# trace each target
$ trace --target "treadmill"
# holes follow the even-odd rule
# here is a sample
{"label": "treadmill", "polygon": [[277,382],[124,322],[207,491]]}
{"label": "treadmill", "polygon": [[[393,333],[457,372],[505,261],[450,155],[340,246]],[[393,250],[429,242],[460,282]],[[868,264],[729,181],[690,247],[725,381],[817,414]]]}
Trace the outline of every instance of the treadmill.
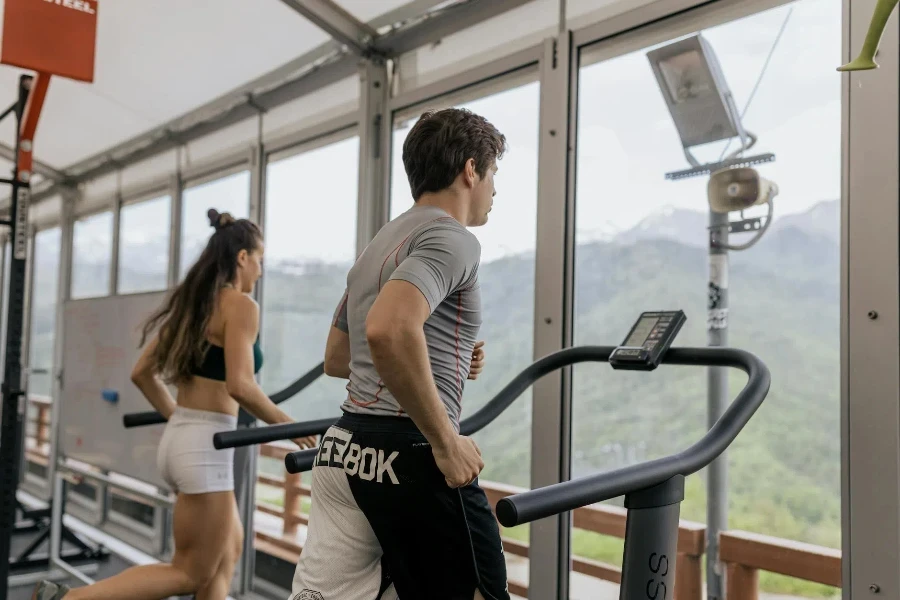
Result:
{"label": "treadmill", "polygon": [[[620,600],[661,600],[670,598],[675,588],[675,563],[681,502],[684,498],[684,478],[710,464],[730,445],[766,398],[771,382],[769,370],[759,358],[747,351],[722,347],[696,348],[672,348],[672,343],[686,320],[684,311],[672,311],[649,311],[641,314],[620,346],[578,346],[555,352],[533,363],[518,375],[481,409],[460,423],[460,434],[470,435],[486,427],[535,382],[550,372],[582,362],[606,362],[616,370],[652,371],[664,364],[700,367],[731,367],[743,371],[748,377],[745,387],[704,437],[682,452],[642,463],[528,491],[498,501],[496,513],[501,525],[512,527],[624,495],[627,519]],[[237,447],[325,433],[336,418],[219,433],[214,435],[215,448]],[[284,460],[288,473],[297,473],[313,469],[318,449],[289,453]]]}
{"label": "treadmill", "polygon": [[675,588],[675,563],[681,502],[684,498],[684,478],[710,464],[729,446],[751,418],[767,396],[770,386],[770,371],[759,358],[749,352],[728,348],[669,348],[684,319],[683,312],[642,313],[622,346],[607,349],[598,354],[597,360],[606,360],[613,369],[652,371],[662,363],[703,367],[731,367],[745,372],[748,377],[745,387],[709,431],[698,442],[678,453],[618,469],[532,490],[504,498],[497,503],[496,512],[499,522],[506,527],[512,527],[624,495],[627,518],[619,600],[661,600],[670,598]]}

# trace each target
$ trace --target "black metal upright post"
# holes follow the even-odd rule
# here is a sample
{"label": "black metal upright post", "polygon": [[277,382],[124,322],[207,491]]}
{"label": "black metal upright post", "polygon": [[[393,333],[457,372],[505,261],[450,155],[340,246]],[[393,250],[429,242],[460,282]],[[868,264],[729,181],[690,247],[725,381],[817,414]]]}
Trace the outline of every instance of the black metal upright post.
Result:
{"label": "black metal upright post", "polygon": [[11,184],[10,224],[12,232],[9,293],[7,308],[7,330],[5,360],[2,385],[2,404],[0,413],[0,600],[6,600],[11,536],[16,517],[16,493],[19,479],[20,445],[24,438],[23,429],[26,393],[22,385],[21,360],[26,268],[28,209],[30,194],[30,174],[23,177],[19,170],[18,158],[21,140],[21,125],[33,77],[23,74],[19,79],[18,98],[15,106],[16,124],[15,164]]}
{"label": "black metal upright post", "polygon": [[663,600],[671,598],[675,591],[677,546],[679,530],[680,504],[684,499],[684,476],[678,475],[654,487],[629,493],[625,497],[625,507],[628,508],[619,600]]}

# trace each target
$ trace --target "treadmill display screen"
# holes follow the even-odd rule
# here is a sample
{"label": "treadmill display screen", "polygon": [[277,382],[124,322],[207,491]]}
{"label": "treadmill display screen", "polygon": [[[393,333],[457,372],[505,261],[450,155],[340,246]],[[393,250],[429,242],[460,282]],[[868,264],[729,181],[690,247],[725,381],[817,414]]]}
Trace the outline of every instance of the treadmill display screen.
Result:
{"label": "treadmill display screen", "polygon": [[613,350],[609,358],[609,363],[614,369],[637,370],[651,371],[659,365],[686,320],[686,316],[682,310],[674,311],[644,311],[638,318],[630,330],[625,341]]}
{"label": "treadmill display screen", "polygon": [[631,347],[640,347],[644,345],[656,325],[659,321],[659,317],[653,316],[647,316],[640,319],[629,338],[626,341],[624,345]]}

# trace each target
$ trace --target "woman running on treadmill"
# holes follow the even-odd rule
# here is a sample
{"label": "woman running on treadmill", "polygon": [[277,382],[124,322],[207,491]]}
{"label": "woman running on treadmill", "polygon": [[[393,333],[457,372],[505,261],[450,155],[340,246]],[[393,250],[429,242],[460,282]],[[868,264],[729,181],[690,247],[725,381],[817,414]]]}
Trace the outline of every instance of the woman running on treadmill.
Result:
{"label": "woman running on treadmill", "polygon": [[[260,388],[254,377],[263,363],[258,339],[259,307],[250,295],[262,272],[263,242],[261,231],[253,222],[211,209],[208,214],[215,231],[203,252],[162,307],[149,317],[144,326],[141,346],[149,339],[130,376],[155,409],[168,419],[158,450],[157,463],[163,478],[176,494],[173,518],[175,550],[171,564],[138,565],[90,586],[74,588],[46,581],[36,584],[32,600],[123,600],[161,600],[174,596],[195,594],[196,600],[223,600],[227,597],[235,565],[242,551],[243,533],[234,492],[233,449],[215,450],[212,440],[214,433],[236,429],[239,407],[268,424],[294,422]],[[302,449],[315,447],[315,437],[294,440]],[[176,385],[177,402],[164,384]]]}

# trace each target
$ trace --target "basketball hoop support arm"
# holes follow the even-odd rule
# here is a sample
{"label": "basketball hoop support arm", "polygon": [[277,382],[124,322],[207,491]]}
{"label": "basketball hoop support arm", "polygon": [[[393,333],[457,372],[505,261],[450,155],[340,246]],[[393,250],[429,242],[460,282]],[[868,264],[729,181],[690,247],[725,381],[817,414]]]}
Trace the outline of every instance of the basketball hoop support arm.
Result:
{"label": "basketball hoop support arm", "polygon": [[51,76],[46,73],[39,72],[31,82],[31,88],[28,95],[21,124],[20,136],[17,155],[16,176],[21,182],[26,183],[30,182],[33,168],[33,142],[39,119],[47,93]]}

